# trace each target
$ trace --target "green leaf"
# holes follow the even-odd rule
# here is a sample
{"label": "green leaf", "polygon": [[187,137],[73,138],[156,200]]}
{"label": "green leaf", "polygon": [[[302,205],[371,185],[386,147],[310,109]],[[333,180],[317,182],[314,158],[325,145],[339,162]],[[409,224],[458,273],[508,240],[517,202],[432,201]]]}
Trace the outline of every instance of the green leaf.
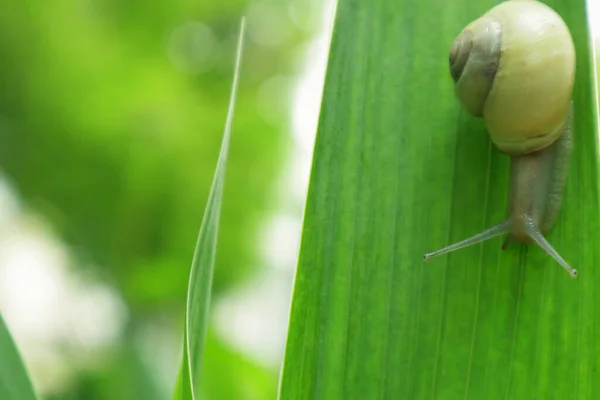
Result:
{"label": "green leaf", "polygon": [[2,316],[0,314],[0,399],[5,400],[35,400],[36,396],[24,364]]}
{"label": "green leaf", "polygon": [[571,30],[577,50],[574,131],[575,148],[562,209],[553,230],[546,235],[557,251],[579,271],[579,279],[573,279],[539,247],[513,244],[501,252],[502,237],[424,262],[423,254],[472,235],[504,219],[506,214],[509,158],[490,143],[483,121],[469,116],[455,99],[447,58],[452,41],[462,28],[498,3],[491,0],[376,0],[370,1],[340,0],[337,8],[305,213],[300,255],[294,290],[289,331],[279,393],[281,399],[600,399],[599,261],[600,257],[598,146],[590,38],[584,0],[549,0],[545,2],[563,16]]}
{"label": "green leaf", "polygon": [[214,264],[217,242],[221,203],[230,139],[241,61],[245,28],[245,18],[241,22],[237,51],[234,76],[224,134],[217,165],[197,242],[189,279],[182,363],[174,392],[174,399],[198,399],[200,391],[200,373],[209,313]]}

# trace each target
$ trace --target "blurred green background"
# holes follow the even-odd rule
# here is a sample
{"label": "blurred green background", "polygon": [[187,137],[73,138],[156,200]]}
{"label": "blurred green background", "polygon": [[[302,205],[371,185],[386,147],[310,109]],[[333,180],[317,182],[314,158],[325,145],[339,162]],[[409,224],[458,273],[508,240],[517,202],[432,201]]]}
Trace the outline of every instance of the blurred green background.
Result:
{"label": "blurred green background", "polygon": [[333,4],[316,0],[179,0],[167,1],[145,0],[26,0],[0,2],[0,308],[24,357],[37,391],[45,399],[169,399],[178,367],[189,268],[222,137],[233,70],[240,16],[246,15],[248,39],[244,55],[227,176],[215,272],[213,314],[206,351],[203,382],[206,399],[274,399],[279,367],[283,349],[295,259],[328,37],[327,17]]}

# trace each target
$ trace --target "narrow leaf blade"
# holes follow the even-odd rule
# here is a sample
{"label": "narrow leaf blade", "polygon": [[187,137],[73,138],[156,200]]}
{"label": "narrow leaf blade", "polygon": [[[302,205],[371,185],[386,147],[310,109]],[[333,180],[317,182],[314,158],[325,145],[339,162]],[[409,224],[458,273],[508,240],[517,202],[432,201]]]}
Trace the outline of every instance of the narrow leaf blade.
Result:
{"label": "narrow leaf blade", "polygon": [[184,345],[181,369],[178,376],[173,398],[183,400],[198,399],[200,392],[200,378],[202,359],[209,314],[215,255],[216,253],[221,204],[234,111],[244,39],[245,27],[245,18],[242,18],[237,49],[235,68],[226,122],[221,148],[214,176],[196,246],[189,278],[188,295],[186,307],[186,320],[184,336]]}
{"label": "narrow leaf blade", "polygon": [[2,316],[0,314],[0,399],[7,400],[35,400],[36,396],[31,382],[23,362],[6,324]]}

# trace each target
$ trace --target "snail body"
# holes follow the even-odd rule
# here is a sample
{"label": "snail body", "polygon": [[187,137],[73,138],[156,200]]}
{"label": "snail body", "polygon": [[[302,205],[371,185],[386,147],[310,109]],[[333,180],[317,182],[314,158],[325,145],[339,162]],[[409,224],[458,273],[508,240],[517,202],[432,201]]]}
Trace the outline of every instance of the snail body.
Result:
{"label": "snail body", "polygon": [[502,235],[509,234],[501,248],[506,249],[509,242],[535,243],[554,258],[574,278],[578,273],[556,252],[543,235],[552,228],[559,212],[567,179],[573,146],[572,118],[573,110],[572,99],[575,71],[575,49],[568,27],[554,10],[535,0],[510,0],[496,6],[466,27],[456,38],[450,50],[450,72],[455,84],[455,93],[462,106],[473,116],[484,118],[486,128],[494,145],[501,151],[510,155],[510,178],[507,216],[505,220],[470,238],[425,255],[425,260]]}

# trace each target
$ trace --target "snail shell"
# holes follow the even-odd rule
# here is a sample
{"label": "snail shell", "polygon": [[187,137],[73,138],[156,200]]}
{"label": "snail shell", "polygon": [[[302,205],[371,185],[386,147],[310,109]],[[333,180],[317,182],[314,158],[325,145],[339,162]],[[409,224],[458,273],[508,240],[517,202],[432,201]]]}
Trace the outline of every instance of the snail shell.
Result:
{"label": "snail shell", "polygon": [[546,5],[534,0],[510,0],[495,7],[478,19],[469,24],[456,38],[450,50],[450,71],[455,83],[455,92],[461,103],[471,115],[483,117],[491,139],[500,150],[512,155],[526,154],[545,148],[557,140],[563,130],[571,102],[575,72],[575,49],[568,27],[559,15]]}

